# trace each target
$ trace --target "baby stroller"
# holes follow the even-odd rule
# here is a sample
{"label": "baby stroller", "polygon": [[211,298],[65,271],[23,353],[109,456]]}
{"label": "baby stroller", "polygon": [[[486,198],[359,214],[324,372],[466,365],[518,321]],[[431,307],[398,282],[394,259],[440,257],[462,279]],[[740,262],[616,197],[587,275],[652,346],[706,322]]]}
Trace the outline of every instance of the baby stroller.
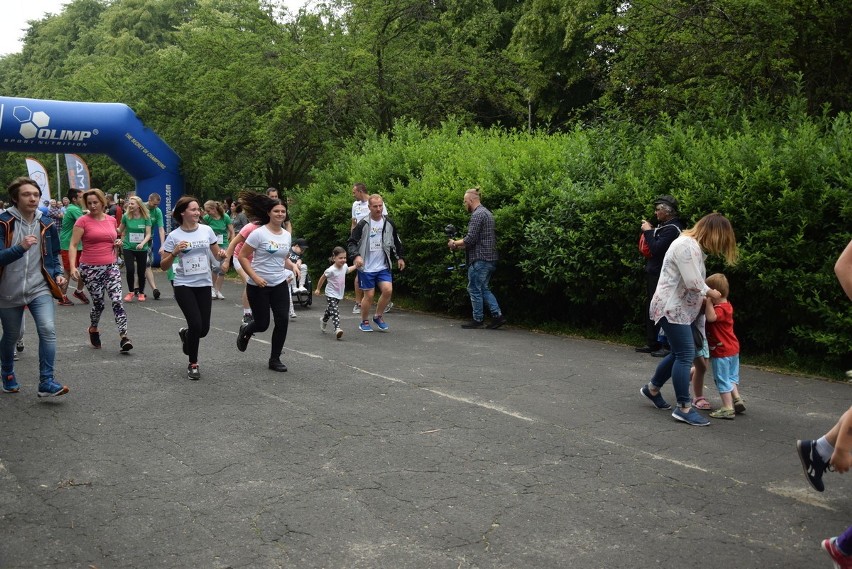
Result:
{"label": "baby stroller", "polygon": [[302,307],[311,307],[313,300],[313,294],[312,281],[309,274],[306,273],[305,281],[303,287],[295,286],[291,287],[291,291],[293,306],[298,305]]}

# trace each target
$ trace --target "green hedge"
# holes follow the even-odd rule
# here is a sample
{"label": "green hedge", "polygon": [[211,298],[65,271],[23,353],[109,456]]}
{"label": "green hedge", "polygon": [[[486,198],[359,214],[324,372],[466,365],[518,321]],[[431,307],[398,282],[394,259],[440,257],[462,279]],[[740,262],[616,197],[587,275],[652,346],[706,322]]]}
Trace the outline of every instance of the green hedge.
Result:
{"label": "green hedge", "polygon": [[784,122],[740,118],[704,123],[683,119],[664,119],[656,124],[640,126],[617,122],[556,134],[461,129],[452,121],[431,132],[411,122],[398,124],[390,137],[364,136],[325,168],[314,173],[315,182],[300,192],[293,210],[297,233],[310,239],[313,266],[324,266],[333,245],[344,243],[348,234],[352,182],[365,181],[369,191],[382,193],[406,245],[408,269],[396,278],[396,290],[419,299],[428,309],[462,315],[469,311],[465,275],[446,269],[458,262],[447,250],[443,227],[449,223],[465,229],[468,217],[461,204],[465,188],[480,186],[484,204],[494,212],[502,261],[492,283],[499,300],[512,320],[552,321],[600,331],[640,331],[643,293],[642,258],[635,247],[641,218],[652,219],[655,195],[675,194],[688,225],[712,210],[724,213],[734,224],[742,254],[737,267],[723,267],[717,259],[708,259],[708,271],[724,270],[731,282],[731,299],[737,311],[737,331],[745,352],[817,356],[848,365],[852,344],[852,311],[833,274],[833,263],[852,235],[852,128],[849,115],[814,119],[795,112]]}

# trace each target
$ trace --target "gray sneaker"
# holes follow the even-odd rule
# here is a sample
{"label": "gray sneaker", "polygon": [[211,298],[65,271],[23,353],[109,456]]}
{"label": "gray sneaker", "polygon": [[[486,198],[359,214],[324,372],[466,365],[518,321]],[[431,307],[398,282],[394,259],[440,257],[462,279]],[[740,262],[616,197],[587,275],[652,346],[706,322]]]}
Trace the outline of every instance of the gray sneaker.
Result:
{"label": "gray sneaker", "polygon": [[323,317],[321,317],[321,326],[320,328],[322,333],[325,333],[327,329],[328,321],[323,319]]}

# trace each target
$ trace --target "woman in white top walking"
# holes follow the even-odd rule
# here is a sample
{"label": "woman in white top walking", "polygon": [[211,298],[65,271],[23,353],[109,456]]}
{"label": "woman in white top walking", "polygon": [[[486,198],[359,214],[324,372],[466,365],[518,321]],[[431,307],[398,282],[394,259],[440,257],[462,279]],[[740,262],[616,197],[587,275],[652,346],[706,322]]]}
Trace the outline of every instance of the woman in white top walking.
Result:
{"label": "woman in white top walking", "polygon": [[252,334],[266,331],[270,324],[270,309],[274,323],[268,367],[273,371],[286,372],[288,367],[280,360],[288,328],[290,303],[289,286],[285,279],[284,268],[294,270],[294,266],[288,258],[291,244],[291,234],[281,226],[287,216],[287,210],[280,200],[251,192],[241,192],[240,199],[248,217],[257,221],[262,226],[250,233],[238,255],[238,259],[248,278],[246,292],[254,319],[240,326],[236,344],[240,351],[245,351]]}

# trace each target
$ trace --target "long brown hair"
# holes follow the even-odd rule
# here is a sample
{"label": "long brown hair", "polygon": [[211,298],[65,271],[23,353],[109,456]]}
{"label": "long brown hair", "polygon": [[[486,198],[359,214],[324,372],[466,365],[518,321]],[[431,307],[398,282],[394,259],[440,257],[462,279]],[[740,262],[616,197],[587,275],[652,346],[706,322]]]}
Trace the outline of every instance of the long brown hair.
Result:
{"label": "long brown hair", "polygon": [[722,256],[727,265],[735,265],[739,254],[736,242],[736,237],[732,226],[729,220],[719,213],[712,213],[704,216],[691,228],[683,231],[682,235],[693,237],[706,253]]}

